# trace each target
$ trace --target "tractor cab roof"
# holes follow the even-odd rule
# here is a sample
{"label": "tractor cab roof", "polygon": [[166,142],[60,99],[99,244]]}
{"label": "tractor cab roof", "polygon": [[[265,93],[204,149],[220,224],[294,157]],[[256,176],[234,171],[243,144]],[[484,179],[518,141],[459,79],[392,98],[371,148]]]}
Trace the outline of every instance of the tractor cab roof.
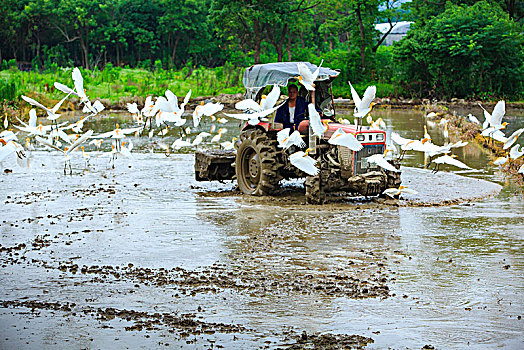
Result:
{"label": "tractor cab roof", "polygon": [[[297,62],[279,62],[277,63],[259,64],[247,68],[244,74],[243,83],[246,88],[246,98],[252,98],[257,96],[258,92],[269,85],[287,86],[289,81],[295,79],[299,74],[297,66]],[[326,67],[321,67],[316,81],[331,81],[338,76],[340,72]],[[316,70],[317,66],[308,62],[303,62],[309,67],[312,72]]]}

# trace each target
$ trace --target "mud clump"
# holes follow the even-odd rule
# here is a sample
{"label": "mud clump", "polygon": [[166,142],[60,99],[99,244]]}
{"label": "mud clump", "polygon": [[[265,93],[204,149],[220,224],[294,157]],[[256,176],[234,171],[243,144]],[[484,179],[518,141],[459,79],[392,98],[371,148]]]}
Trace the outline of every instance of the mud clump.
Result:
{"label": "mud clump", "polygon": [[295,337],[296,343],[284,348],[278,347],[278,349],[289,349],[293,350],[310,349],[326,350],[345,349],[364,349],[369,344],[374,342],[372,338],[357,335],[335,334],[308,334],[304,331],[301,335]]}

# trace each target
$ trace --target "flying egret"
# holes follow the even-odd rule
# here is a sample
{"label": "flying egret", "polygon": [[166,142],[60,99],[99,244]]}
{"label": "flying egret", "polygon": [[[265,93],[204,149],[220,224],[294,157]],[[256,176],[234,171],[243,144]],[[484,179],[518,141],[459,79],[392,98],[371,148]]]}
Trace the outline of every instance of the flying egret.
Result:
{"label": "flying egret", "polygon": [[315,165],[317,161],[309,156],[308,153],[313,149],[309,148],[305,152],[301,151],[296,152],[289,156],[290,163],[299,169],[308,174],[312,176],[318,175],[320,171]]}
{"label": "flying egret", "polygon": [[445,164],[452,165],[459,168],[471,170],[472,168],[463,163],[456,159],[455,160],[456,155],[444,155],[432,160],[432,163],[435,163],[435,167],[433,171],[435,173],[439,172],[439,167],[441,164]]}
{"label": "flying egret", "polygon": [[414,190],[410,189],[405,186],[401,186],[397,188],[389,188],[384,191],[383,194],[385,194],[391,197],[399,196],[401,193],[414,194],[412,195],[418,194],[418,192]]}
{"label": "flying egret", "polygon": [[400,170],[395,168],[392,164],[387,161],[386,157],[387,153],[392,150],[386,149],[384,153],[382,154],[375,154],[371,156],[365,158],[369,164],[370,163],[375,164],[380,167],[388,171],[397,172],[401,171]]}
{"label": "flying egret", "polygon": [[313,104],[311,102],[308,106],[309,118],[309,123],[314,135],[320,137],[322,137],[325,132],[328,128],[327,123],[329,123],[329,121],[328,120],[322,121],[320,115]]}
{"label": "flying egret", "polygon": [[52,121],[55,122],[60,116],[61,115],[56,113],[60,108],[63,103],[67,98],[69,94],[61,100],[52,108],[51,109],[46,107],[33,99],[23,95],[21,95],[21,98],[27,102],[32,105],[40,108],[46,111],[48,115],[47,119]]}
{"label": "flying egret", "polygon": [[467,116],[468,121],[469,121],[476,124],[480,125],[481,124],[477,117],[473,116],[475,115],[469,114]]}
{"label": "flying egret", "polygon": [[256,125],[265,117],[272,113],[280,107],[279,105],[278,107],[274,107],[269,109],[253,113],[233,114],[224,113],[226,116],[237,119],[246,121],[251,125]]}
{"label": "flying egret", "polygon": [[282,130],[277,133],[277,140],[279,144],[278,146],[287,150],[289,148],[294,145],[300,148],[302,148],[306,146],[306,144],[303,140],[298,130],[296,130],[292,133],[290,134],[291,128],[287,128]]}
{"label": "flying egret", "polygon": [[353,134],[344,132],[343,128],[339,128],[338,130],[334,132],[328,141],[330,144],[343,146],[348,148],[356,152],[360,151],[364,147],[356,138]]}
{"label": "flying egret", "polygon": [[83,78],[80,71],[77,67],[75,67],[72,72],[72,79],[73,79],[76,92],[77,96],[82,100],[80,102],[85,104],[85,103],[89,102],[89,100],[86,94],[83,84]]}
{"label": "flying egret", "polygon": [[92,113],[88,116],[94,116],[96,115],[105,109],[105,106],[98,100],[96,100],[92,105],[90,101],[87,101],[84,106],[82,112],[84,113],[88,113],[88,112]]}
{"label": "flying egret", "polygon": [[[511,148],[509,154],[509,158],[514,160],[517,159],[523,155],[524,155],[524,146],[522,147],[520,147],[520,144],[517,144]],[[520,148],[520,150],[518,149]]]}
{"label": "flying egret", "polygon": [[521,135],[524,131],[524,128],[520,128],[511,134],[504,143],[503,149],[505,150],[512,146]]}
{"label": "flying egret", "polygon": [[273,108],[278,100],[280,96],[280,87],[277,85],[273,85],[271,92],[267,95],[262,95],[260,104],[251,99],[246,99],[235,104],[235,108],[239,110],[245,110],[255,112],[259,112]]}
{"label": "flying egret", "polygon": [[491,114],[479,104],[479,106],[483,109],[485,118],[485,120],[483,124],[483,129],[487,129],[490,125],[495,127],[501,124],[502,119],[505,113],[505,102],[506,101],[502,100],[498,102],[497,103],[493,110],[492,114]]}
{"label": "flying egret", "polygon": [[320,68],[323,62],[323,59],[322,61],[315,71],[312,73],[306,64],[302,62],[297,63],[297,67],[299,74],[297,78],[302,85],[309,91],[314,91],[315,89],[315,85],[314,83],[317,78],[319,74]]}
{"label": "flying egret", "polygon": [[88,130],[87,132],[77,139],[78,140],[69,147],[65,147],[64,150],[50,143],[46,140],[36,135],[36,140],[44,145],[54,149],[64,154],[65,158],[64,170],[64,174],[66,174],[67,165],[69,165],[70,174],[72,174],[72,169],[70,161],[70,154],[75,150],[83,143],[93,135],[93,130]]}
{"label": "flying egret", "polygon": [[348,82],[351,88],[352,97],[355,104],[355,108],[354,117],[360,120],[368,115],[372,110],[374,103],[373,101],[376,95],[376,86],[368,86],[361,100],[358,94],[349,81]]}
{"label": "flying egret", "polygon": [[222,104],[218,103],[211,103],[211,102],[204,104],[203,100],[201,105],[197,106],[193,112],[193,122],[195,127],[197,127],[198,126],[203,115],[210,117],[222,110],[224,106]]}

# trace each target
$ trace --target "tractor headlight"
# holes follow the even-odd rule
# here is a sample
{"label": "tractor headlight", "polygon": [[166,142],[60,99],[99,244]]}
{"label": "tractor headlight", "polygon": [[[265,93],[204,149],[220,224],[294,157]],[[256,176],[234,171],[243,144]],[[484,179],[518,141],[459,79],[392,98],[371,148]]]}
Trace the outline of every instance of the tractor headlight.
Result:
{"label": "tractor headlight", "polygon": [[358,134],[357,136],[357,140],[359,141],[363,141],[365,140],[365,136],[362,134]]}
{"label": "tractor headlight", "polygon": [[383,141],[384,139],[384,134],[380,133],[381,134],[377,134],[376,139],[378,141]]}

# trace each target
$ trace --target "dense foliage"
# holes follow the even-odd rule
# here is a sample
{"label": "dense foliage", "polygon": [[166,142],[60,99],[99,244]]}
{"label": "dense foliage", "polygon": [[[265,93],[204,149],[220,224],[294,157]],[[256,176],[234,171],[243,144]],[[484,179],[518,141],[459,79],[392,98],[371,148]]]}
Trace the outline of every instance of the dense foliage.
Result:
{"label": "dense foliage", "polygon": [[417,92],[421,95],[439,97],[453,96],[461,98],[468,97],[486,97],[488,93],[500,96],[519,97],[523,92],[524,39],[521,26],[517,24],[497,5],[482,1],[470,6],[448,4],[448,8],[441,14],[430,19],[423,25],[415,24],[405,39],[398,43],[394,51],[399,67],[399,77],[413,93]]}
{"label": "dense foliage", "polygon": [[[336,95],[350,96],[346,80],[357,82],[357,90],[364,89],[367,83],[377,83],[380,96],[395,94],[444,97],[458,97],[504,95],[521,98],[523,89],[521,80],[522,58],[522,3],[514,0],[479,2],[474,0],[439,2],[416,0],[409,2],[397,0],[196,0],[4,0],[0,2],[0,61],[5,69],[13,59],[20,69],[55,74],[60,67],[81,66],[96,73],[106,67],[139,68],[153,72],[180,72],[185,69],[189,78],[195,69],[202,71],[218,67],[224,70],[275,61],[309,61],[318,65],[323,58],[325,66],[341,70],[341,77],[335,81]],[[412,19],[416,23],[409,36],[394,48],[381,45],[384,35],[374,29],[376,22],[393,22]],[[503,76],[511,82],[501,83]]]}

